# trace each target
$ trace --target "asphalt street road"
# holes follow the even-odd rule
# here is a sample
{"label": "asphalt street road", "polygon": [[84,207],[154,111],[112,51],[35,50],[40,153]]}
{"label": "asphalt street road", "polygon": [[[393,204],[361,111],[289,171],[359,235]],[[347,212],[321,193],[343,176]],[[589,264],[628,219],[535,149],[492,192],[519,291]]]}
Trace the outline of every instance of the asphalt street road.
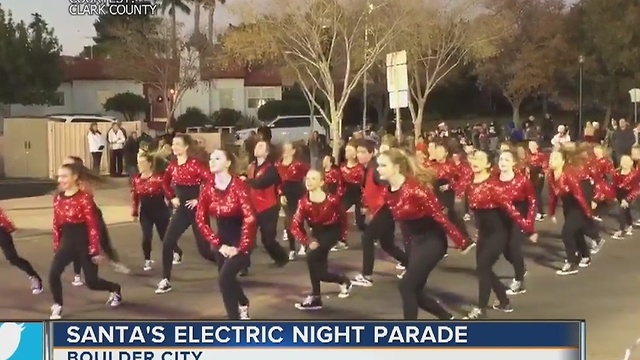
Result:
{"label": "asphalt street road", "polygon": [[[511,298],[516,311],[510,314],[490,313],[491,318],[499,319],[586,319],[588,323],[588,356],[594,360],[622,359],[625,349],[633,343],[640,334],[637,307],[640,294],[640,274],[637,270],[640,243],[637,235],[624,240],[609,240],[601,252],[595,256],[591,267],[574,276],[558,277],[554,271],[564,257],[561,243],[558,238],[559,228],[548,221],[539,224],[540,243],[525,247],[529,273],[527,280],[528,293]],[[83,287],[71,287],[71,269],[65,275],[65,318],[70,319],[223,319],[224,313],[216,282],[217,276],[215,266],[198,257],[191,232],[185,234],[180,243],[186,253],[184,264],[174,267],[173,292],[163,295],[154,294],[155,285],[159,279],[159,268],[143,273],[138,224],[131,223],[110,226],[112,237],[125,262],[135,270],[129,275],[116,274],[106,265],[102,267],[102,276],[122,283],[125,303],[115,310],[105,307],[106,294],[92,292]],[[350,299],[337,299],[337,286],[325,285],[325,310],[307,313],[296,310],[292,304],[309,291],[307,270],[303,261],[296,261],[281,269],[271,269],[265,251],[254,252],[254,265],[250,276],[241,280],[252,302],[251,312],[254,319],[400,319],[401,315],[395,265],[380,254],[376,267],[375,286],[371,288],[355,288]],[[450,256],[443,260],[429,282],[428,289],[444,301],[456,314],[463,315],[475,301],[477,288],[474,272],[474,253],[463,256],[452,250]],[[0,302],[0,319],[48,319],[51,297],[49,291],[37,296],[31,295],[27,279],[5,261],[0,261],[0,275],[2,279]],[[19,252],[33,263],[46,280],[51,254],[51,237],[42,235],[16,239]],[[333,270],[356,274],[360,268],[359,234],[350,232],[351,250],[331,254],[330,263]],[[501,261],[497,268],[506,283],[512,275],[509,265]],[[159,241],[154,240],[155,249],[160,249]],[[158,262],[160,253],[156,251],[153,256]]]}

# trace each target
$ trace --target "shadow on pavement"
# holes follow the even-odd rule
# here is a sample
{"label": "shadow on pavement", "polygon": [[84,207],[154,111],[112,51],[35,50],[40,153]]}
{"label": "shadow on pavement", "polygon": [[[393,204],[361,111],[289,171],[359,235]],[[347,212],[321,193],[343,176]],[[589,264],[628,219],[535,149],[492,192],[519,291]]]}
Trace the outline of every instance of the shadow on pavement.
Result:
{"label": "shadow on pavement", "polygon": [[56,184],[54,181],[47,179],[42,180],[26,179],[2,179],[0,182],[0,200],[5,200],[19,198],[40,196],[48,194],[55,190]]}

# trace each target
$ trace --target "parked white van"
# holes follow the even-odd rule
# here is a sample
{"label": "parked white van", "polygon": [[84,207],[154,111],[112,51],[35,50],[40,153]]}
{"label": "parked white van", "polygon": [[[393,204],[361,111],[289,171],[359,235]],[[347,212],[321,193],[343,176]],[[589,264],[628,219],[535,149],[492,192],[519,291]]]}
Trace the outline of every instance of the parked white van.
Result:
{"label": "parked white van", "polygon": [[[297,141],[309,139],[310,135],[315,131],[328,137],[329,133],[329,126],[322,116],[300,115],[298,116],[280,116],[267,125],[272,131],[272,143],[281,143],[285,141]],[[240,145],[249,137],[252,132],[257,132],[257,128],[251,128],[236,131],[236,144]]]}

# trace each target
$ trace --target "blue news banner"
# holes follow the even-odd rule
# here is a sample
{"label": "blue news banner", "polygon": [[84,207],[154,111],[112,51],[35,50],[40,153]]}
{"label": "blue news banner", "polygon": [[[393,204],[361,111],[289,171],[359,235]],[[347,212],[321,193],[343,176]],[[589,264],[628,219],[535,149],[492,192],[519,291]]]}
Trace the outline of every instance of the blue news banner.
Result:
{"label": "blue news banner", "polygon": [[453,356],[470,359],[513,360],[515,355],[518,360],[568,360],[585,359],[585,323],[580,321],[524,322],[366,322],[359,321],[295,322],[222,322],[216,321],[178,322],[64,322],[0,323],[0,359],[34,360],[39,358],[51,360],[197,360],[244,359],[259,356],[272,356],[280,360],[326,360],[327,356],[349,356],[349,360],[388,360],[390,356],[400,356],[405,360],[424,360],[426,355],[431,360],[451,360]]}

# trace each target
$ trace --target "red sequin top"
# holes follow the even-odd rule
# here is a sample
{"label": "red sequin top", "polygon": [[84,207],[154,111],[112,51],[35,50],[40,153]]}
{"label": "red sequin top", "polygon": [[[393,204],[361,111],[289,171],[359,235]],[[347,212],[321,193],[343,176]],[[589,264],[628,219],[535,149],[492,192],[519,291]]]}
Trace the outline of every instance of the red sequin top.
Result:
{"label": "red sequin top", "polygon": [[526,233],[533,233],[533,223],[522,217],[517,210],[509,197],[502,195],[499,183],[494,179],[488,179],[478,183],[472,182],[467,189],[467,198],[470,209],[475,210],[501,209],[505,211],[510,218]]}
{"label": "red sequin top", "polygon": [[336,166],[324,171],[324,185],[325,189],[324,190],[331,194],[337,195],[338,196],[342,196],[344,191],[344,186],[342,176],[340,169]]}
{"label": "red sequin top", "polygon": [[622,189],[627,191],[632,192],[639,188],[640,188],[640,171],[636,169],[632,169],[628,174],[624,174],[619,170],[615,171],[613,177],[613,183],[616,189]]}
{"label": "red sequin top", "polygon": [[[222,190],[215,188],[215,181],[213,180],[201,189],[198,200],[196,215],[196,225],[202,236],[214,246],[218,247],[224,244],[224,239],[222,239],[216,234],[208,223],[208,219],[212,217],[219,220],[230,219],[238,219],[242,221],[239,243],[235,244],[225,244],[236,247],[240,253],[247,253],[252,247],[255,238],[257,227],[257,223],[256,214],[249,196],[249,189],[245,182],[234,176],[226,189]],[[223,229],[218,229],[219,233]]]}
{"label": "red sequin top", "polygon": [[307,222],[312,227],[315,225],[331,225],[338,224],[341,229],[341,238],[346,240],[347,230],[346,214],[338,196],[330,194],[326,194],[326,199],[320,203],[315,203],[310,200],[308,194],[300,198],[297,209],[294,215],[290,227],[291,234],[302,244],[306,246],[309,242],[309,238],[304,229],[304,223]]}
{"label": "red sequin top", "polygon": [[206,183],[211,180],[212,176],[208,167],[194,158],[188,158],[186,162],[182,164],[178,164],[176,160],[170,162],[164,173],[163,184],[166,199],[173,199],[176,195],[173,186],[198,186]]}
{"label": "red sequin top", "polygon": [[522,202],[527,201],[527,214],[526,221],[533,223],[537,212],[537,202],[535,194],[535,190],[529,178],[521,174],[516,174],[511,180],[505,181],[501,180],[499,175],[496,179],[498,188],[501,192],[501,194],[508,198],[513,203]]}
{"label": "red sequin top", "polygon": [[580,176],[580,171],[573,169],[566,169],[557,179],[552,171],[547,177],[549,186],[549,213],[552,217],[555,215],[558,199],[559,197],[567,195],[573,196],[583,211],[588,217],[592,217],[592,210],[590,204],[588,204],[585,197],[580,184],[584,179],[584,175]]}
{"label": "red sequin top", "polygon": [[462,198],[464,195],[465,190],[469,184],[473,181],[473,172],[469,163],[465,161],[462,161],[458,163],[454,163],[455,166],[459,175],[459,179],[454,188],[454,190],[456,193],[457,197]]}
{"label": "red sequin top", "polygon": [[299,161],[294,161],[288,164],[284,164],[283,162],[279,162],[275,165],[280,178],[280,183],[277,190],[278,191],[278,195],[282,196],[282,187],[285,182],[293,182],[300,183],[304,182],[304,180],[310,168],[306,163]]}
{"label": "red sequin top", "polygon": [[165,195],[164,186],[163,174],[152,174],[149,178],[144,178],[138,174],[132,178],[131,191],[132,212],[132,216],[136,217],[139,215],[140,203],[141,198],[153,196],[161,196]]}
{"label": "red sequin top", "polygon": [[549,157],[546,153],[539,151],[536,152],[529,152],[528,156],[527,157],[527,163],[531,168],[535,168],[544,170],[548,169]]}
{"label": "red sequin top", "polygon": [[351,166],[348,165],[345,161],[340,167],[343,181],[348,184],[356,184],[362,186],[364,180],[365,170],[364,165],[357,163],[355,165]]}
{"label": "red sequin top", "polygon": [[88,254],[92,256],[98,255],[100,251],[100,236],[99,227],[94,204],[93,196],[83,191],[79,191],[70,197],[63,194],[59,194],[54,197],[53,208],[53,241],[54,251],[58,250],[60,243],[62,234],[63,226],[69,224],[85,224],[87,228],[89,241]]}
{"label": "red sequin top", "polygon": [[0,210],[0,228],[8,233],[12,233],[15,232],[16,228],[15,226],[6,213],[1,209]]}
{"label": "red sequin top", "polygon": [[392,191],[387,188],[384,195],[386,203],[396,221],[407,221],[431,218],[441,225],[451,239],[456,243],[463,244],[466,240],[460,232],[446,217],[443,211],[444,207],[438,200],[434,192],[430,189],[420,184],[417,180],[413,179],[407,178],[402,186],[397,191]]}
{"label": "red sequin top", "polygon": [[440,181],[448,183],[453,189],[460,178],[460,174],[458,173],[457,168],[451,161],[446,161],[442,162],[432,161],[428,166],[434,171],[435,171],[437,179]]}

